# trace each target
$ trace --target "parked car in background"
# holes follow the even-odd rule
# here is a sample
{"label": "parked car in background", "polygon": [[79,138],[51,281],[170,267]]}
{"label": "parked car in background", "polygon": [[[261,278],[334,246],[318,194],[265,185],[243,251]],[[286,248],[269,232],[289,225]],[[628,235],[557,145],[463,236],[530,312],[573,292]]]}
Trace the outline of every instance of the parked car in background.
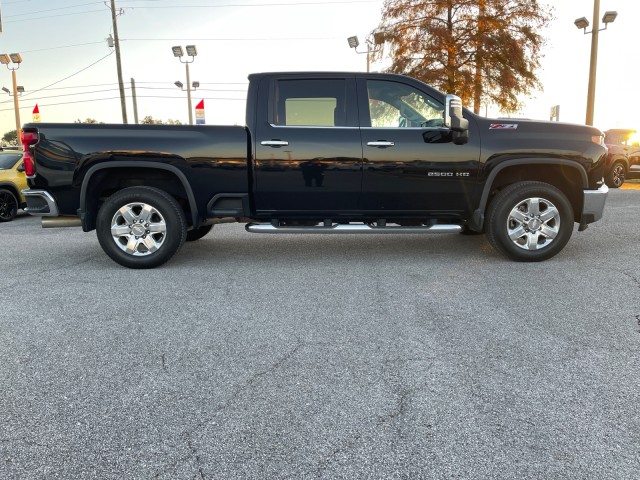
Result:
{"label": "parked car in background", "polygon": [[16,215],[19,208],[23,208],[26,204],[25,198],[20,192],[28,187],[23,165],[23,154],[19,152],[4,151],[0,153],[0,222],[6,222],[12,220]]}
{"label": "parked car in background", "polygon": [[605,183],[611,188],[619,188],[629,176],[630,173],[640,173],[640,146],[637,131],[633,129],[610,129],[605,132],[605,143],[609,151],[606,162],[605,173]]}

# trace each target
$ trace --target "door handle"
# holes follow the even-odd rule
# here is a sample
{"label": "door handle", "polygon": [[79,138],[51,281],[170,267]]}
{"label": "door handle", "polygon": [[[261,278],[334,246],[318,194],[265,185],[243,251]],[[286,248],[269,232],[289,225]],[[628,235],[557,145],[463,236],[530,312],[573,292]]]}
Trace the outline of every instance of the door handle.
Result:
{"label": "door handle", "polygon": [[277,147],[286,146],[290,145],[288,141],[274,140],[270,140],[268,141],[261,141],[261,145],[268,146]]}
{"label": "door handle", "polygon": [[367,142],[367,145],[370,146],[381,148],[386,147],[390,147],[394,146],[394,142],[388,141],[370,141],[372,142]]}

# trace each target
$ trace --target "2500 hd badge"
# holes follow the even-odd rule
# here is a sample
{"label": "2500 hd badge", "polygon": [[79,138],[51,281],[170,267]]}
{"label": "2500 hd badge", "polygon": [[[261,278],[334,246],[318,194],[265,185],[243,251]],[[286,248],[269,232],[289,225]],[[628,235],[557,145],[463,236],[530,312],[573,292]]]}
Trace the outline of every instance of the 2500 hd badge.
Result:
{"label": "2500 hd badge", "polygon": [[435,172],[429,171],[431,172],[428,172],[427,176],[432,177],[467,177],[471,176],[469,172]]}

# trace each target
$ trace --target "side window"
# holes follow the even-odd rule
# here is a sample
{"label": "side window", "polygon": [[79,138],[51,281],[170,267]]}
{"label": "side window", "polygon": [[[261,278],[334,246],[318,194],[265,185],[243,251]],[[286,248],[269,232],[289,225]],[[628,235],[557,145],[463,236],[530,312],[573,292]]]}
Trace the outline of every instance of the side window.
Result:
{"label": "side window", "polygon": [[327,80],[279,80],[276,84],[273,109],[272,123],[279,126],[315,126],[319,127],[346,126],[346,80],[329,79]]}
{"label": "side window", "polygon": [[410,128],[439,127],[443,125],[444,117],[444,105],[422,92],[410,86],[397,82],[390,81],[368,80],[367,85],[371,126],[387,128],[391,127]]}

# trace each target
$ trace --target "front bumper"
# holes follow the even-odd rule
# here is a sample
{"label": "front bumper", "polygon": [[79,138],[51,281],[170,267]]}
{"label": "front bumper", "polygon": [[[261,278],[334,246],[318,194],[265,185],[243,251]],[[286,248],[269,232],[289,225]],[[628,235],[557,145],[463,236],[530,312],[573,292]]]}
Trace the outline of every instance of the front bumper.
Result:
{"label": "front bumper", "polygon": [[604,183],[598,190],[583,190],[583,209],[580,224],[581,227],[586,227],[587,224],[595,222],[602,218],[607,196],[608,196],[609,189]]}
{"label": "front bumper", "polygon": [[32,189],[26,189],[21,192],[26,199],[27,206],[24,210],[31,215],[38,216],[59,216],[59,210],[56,202],[53,196],[48,192],[44,190]]}

